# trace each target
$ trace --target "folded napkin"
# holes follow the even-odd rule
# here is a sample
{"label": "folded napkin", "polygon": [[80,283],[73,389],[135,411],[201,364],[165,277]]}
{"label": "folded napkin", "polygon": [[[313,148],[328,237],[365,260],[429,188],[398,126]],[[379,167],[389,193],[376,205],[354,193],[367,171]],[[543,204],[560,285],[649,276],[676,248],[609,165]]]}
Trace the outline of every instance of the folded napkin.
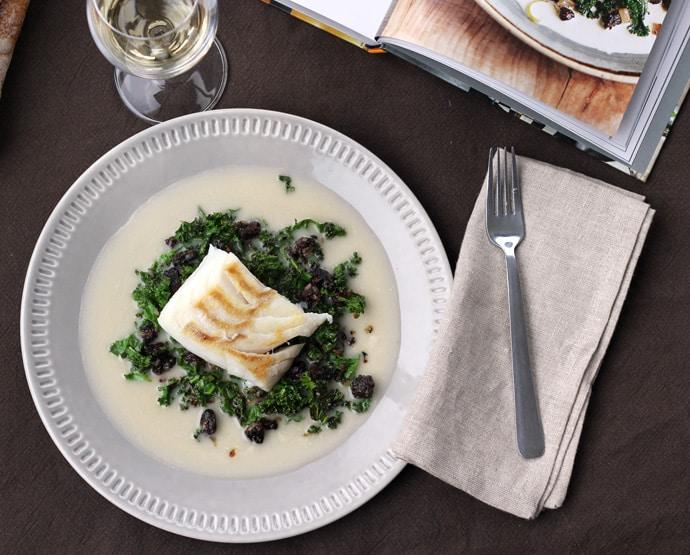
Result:
{"label": "folded napkin", "polygon": [[489,504],[524,518],[535,518],[543,508],[558,508],[564,501],[592,385],[619,316],[633,272],[654,213],[639,196],[578,174],[522,157],[518,160],[522,186],[526,236],[517,250],[531,359],[545,435],[545,454],[539,459],[525,460],[517,453],[506,276],[503,253],[488,242],[485,226],[486,181],[468,223],[457,264],[451,298],[428,364],[393,450],[401,458]]}
{"label": "folded napkin", "polygon": [[29,4],[29,0],[0,0],[0,93],[5,77],[20,30]]}

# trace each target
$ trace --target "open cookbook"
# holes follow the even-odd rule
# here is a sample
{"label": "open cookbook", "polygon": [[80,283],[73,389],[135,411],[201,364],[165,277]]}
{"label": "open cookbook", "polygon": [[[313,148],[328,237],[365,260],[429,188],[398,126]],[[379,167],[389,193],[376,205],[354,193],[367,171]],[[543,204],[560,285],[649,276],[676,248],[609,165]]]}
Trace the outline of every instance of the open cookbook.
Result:
{"label": "open cookbook", "polygon": [[267,0],[295,16],[373,52],[390,52],[417,65],[466,90],[474,89],[485,94],[502,107],[552,134],[562,134],[611,164],[641,179],[646,179],[687,90],[690,77],[690,2],[677,0],[350,0]]}

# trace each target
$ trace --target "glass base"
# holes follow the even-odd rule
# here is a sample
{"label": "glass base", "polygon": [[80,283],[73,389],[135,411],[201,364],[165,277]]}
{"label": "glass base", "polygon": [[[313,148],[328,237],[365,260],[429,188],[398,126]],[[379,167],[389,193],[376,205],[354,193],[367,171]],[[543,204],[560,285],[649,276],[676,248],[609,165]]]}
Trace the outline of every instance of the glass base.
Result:
{"label": "glass base", "polygon": [[115,84],[120,97],[131,112],[148,123],[155,124],[183,115],[212,109],[217,103],[225,89],[228,77],[228,64],[225,51],[216,37],[210,50],[194,68],[187,72],[173,78],[165,80],[146,79],[115,69]]}

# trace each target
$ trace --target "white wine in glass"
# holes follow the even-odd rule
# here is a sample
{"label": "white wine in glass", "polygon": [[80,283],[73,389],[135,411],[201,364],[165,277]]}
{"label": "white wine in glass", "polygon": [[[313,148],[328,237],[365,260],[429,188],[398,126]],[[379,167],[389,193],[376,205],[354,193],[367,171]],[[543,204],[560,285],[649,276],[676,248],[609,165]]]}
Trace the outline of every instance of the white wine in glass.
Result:
{"label": "white wine in glass", "polygon": [[117,89],[127,107],[141,118],[153,123],[188,113],[211,109],[219,99],[227,82],[227,61],[221,45],[215,37],[218,19],[217,0],[87,0],[87,15],[91,31],[98,48],[115,67],[115,80]]}

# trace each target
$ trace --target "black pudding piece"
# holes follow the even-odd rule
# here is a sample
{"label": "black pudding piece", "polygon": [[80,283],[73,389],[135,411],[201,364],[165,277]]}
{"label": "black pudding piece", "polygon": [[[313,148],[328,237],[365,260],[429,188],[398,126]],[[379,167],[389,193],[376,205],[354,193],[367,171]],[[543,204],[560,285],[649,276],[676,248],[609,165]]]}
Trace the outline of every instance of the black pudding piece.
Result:
{"label": "black pudding piece", "polygon": [[261,231],[261,226],[260,222],[256,221],[239,221],[235,223],[235,227],[239,236],[241,240],[247,241],[258,237]]}
{"label": "black pudding piece", "polygon": [[312,306],[316,305],[320,301],[321,297],[321,291],[317,286],[312,283],[308,283],[301,292],[299,296],[300,300],[305,302]]}
{"label": "black pudding piece", "polygon": [[358,375],[353,380],[351,386],[351,390],[354,397],[359,399],[370,398],[373,394],[375,383],[373,377],[369,375]]}
{"label": "black pudding piece", "polygon": [[159,375],[171,369],[176,365],[176,361],[175,357],[168,352],[165,351],[158,354],[153,357],[152,362],[151,370],[154,374]]}
{"label": "black pudding piece", "polygon": [[152,322],[147,320],[142,323],[139,329],[139,333],[142,339],[145,343],[149,343],[156,339],[158,335],[158,331]]}
{"label": "black pudding piece", "polygon": [[575,16],[574,11],[566,7],[561,7],[559,11],[559,18],[564,21],[570,20],[574,18]]}
{"label": "black pudding piece", "polygon": [[172,263],[176,267],[186,265],[194,261],[198,258],[199,254],[196,249],[191,248],[189,249],[181,250],[173,255]]}
{"label": "black pudding piece", "polygon": [[154,374],[159,375],[173,368],[177,362],[175,356],[167,349],[167,345],[161,341],[156,343],[146,343],[143,347],[143,354],[150,357],[151,361],[151,370]]}
{"label": "black pudding piece", "polygon": [[314,363],[309,366],[308,371],[311,378],[315,380],[326,380],[331,377],[331,373],[327,368],[322,365],[317,363]]}
{"label": "black pudding piece", "polygon": [[285,376],[291,380],[298,380],[301,374],[307,371],[307,364],[302,360],[298,360],[293,363],[290,369],[286,372]]}
{"label": "black pudding piece", "polygon": [[327,271],[322,268],[318,267],[312,271],[312,280],[309,282],[315,286],[320,287],[324,285],[329,285],[333,283],[333,278],[331,274]]}
{"label": "black pudding piece", "polygon": [[204,360],[200,357],[191,352],[187,351],[183,356],[183,361],[191,365],[198,366],[204,364]]}
{"label": "black pudding piece", "polygon": [[164,275],[170,279],[170,291],[172,295],[178,290],[182,283],[180,273],[176,267],[172,267],[164,271]]}
{"label": "black pudding piece", "polygon": [[264,439],[264,427],[260,421],[248,426],[245,430],[245,434],[247,438],[251,441],[259,444],[263,443]]}
{"label": "black pudding piece", "polygon": [[216,432],[217,428],[217,421],[215,413],[212,409],[205,409],[202,414],[200,420],[200,428],[201,432],[208,435],[212,435]]}
{"label": "black pudding piece", "polygon": [[278,421],[274,419],[264,418],[245,428],[245,435],[249,440],[259,444],[263,443],[265,434],[265,430],[274,430],[278,428]]}
{"label": "black pudding piece", "polygon": [[316,238],[312,236],[302,237],[296,240],[293,245],[289,249],[289,253],[293,258],[305,261],[309,260],[311,257],[319,251],[320,247]]}
{"label": "black pudding piece", "polygon": [[264,429],[265,430],[274,430],[278,428],[278,421],[274,419],[270,419],[264,417],[259,420],[260,423]]}
{"label": "black pudding piece", "polygon": [[602,16],[602,21],[605,28],[610,29],[622,23],[622,18],[617,10],[614,10]]}

